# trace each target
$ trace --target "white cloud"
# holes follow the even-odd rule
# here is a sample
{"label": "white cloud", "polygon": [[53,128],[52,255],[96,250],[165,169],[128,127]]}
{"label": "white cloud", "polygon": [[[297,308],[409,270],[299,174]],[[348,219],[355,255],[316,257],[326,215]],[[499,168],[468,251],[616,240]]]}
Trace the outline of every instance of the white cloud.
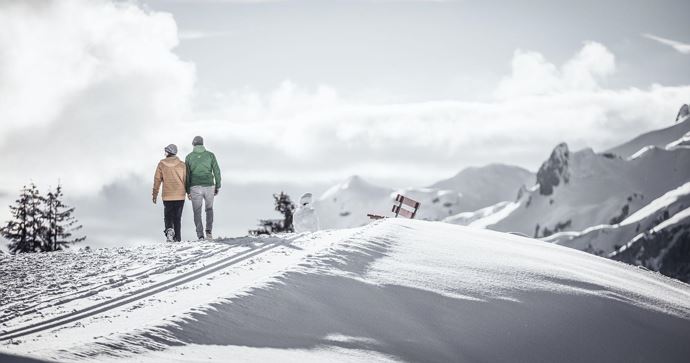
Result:
{"label": "white cloud", "polygon": [[660,43],[671,47],[677,51],[683,54],[690,54],[690,44],[688,44],[673,40],[656,36],[652,34],[643,34],[643,36],[649,39],[656,41]]}
{"label": "white cloud", "polygon": [[[506,161],[535,169],[555,144],[565,139],[575,147],[592,146],[601,150],[645,130],[671,123],[677,108],[690,95],[690,86],[635,88],[614,90],[605,88],[606,77],[615,72],[615,57],[601,44],[590,42],[559,67],[535,51],[516,51],[512,61],[512,72],[496,86],[497,99],[485,102],[441,101],[410,103],[378,103],[344,98],[331,86],[306,88],[288,80],[268,94],[244,89],[225,92],[203,100],[204,107],[190,110],[194,92],[195,66],[180,60],[173,52],[180,35],[170,14],[145,11],[130,3],[68,0],[36,4],[17,3],[3,4],[0,13],[0,102],[4,102],[0,110],[0,168],[4,170],[0,190],[13,190],[32,178],[45,185],[60,178],[71,188],[89,192],[131,173],[148,179],[166,143],[177,143],[183,156],[189,150],[192,136],[201,134],[218,157],[226,179],[237,182],[274,182],[317,183],[339,179],[353,173],[408,184],[425,184],[450,175],[466,166]],[[197,90],[196,97],[207,97]]]}
{"label": "white cloud", "polygon": [[496,96],[501,99],[505,99],[528,96],[551,95],[572,92],[585,92],[599,89],[598,81],[615,72],[616,68],[614,55],[601,44],[594,42],[587,42],[580,51],[564,64],[560,68],[546,60],[542,54],[532,51],[527,52],[519,50],[515,52],[511,65],[512,69],[511,75],[502,79],[496,91]]}
{"label": "white cloud", "polygon": [[323,182],[356,173],[382,180],[392,180],[423,184],[451,174],[466,166],[498,162],[513,163],[536,169],[557,142],[568,141],[574,149],[589,146],[602,150],[648,129],[662,127],[671,123],[678,105],[686,101],[690,86],[672,87],[653,85],[648,88],[607,89],[604,85],[608,76],[615,73],[615,56],[600,43],[588,42],[561,66],[554,65],[538,52],[517,51],[512,61],[512,73],[504,78],[497,87],[495,100],[486,102],[440,101],[397,104],[370,103],[342,98],[335,89],[324,85],[311,90],[287,81],[268,94],[243,90],[215,96],[219,108],[201,117],[205,121],[187,125],[199,132],[213,135],[216,147],[231,170],[242,170],[229,176],[237,180],[270,181],[274,180]]}
{"label": "white cloud", "polygon": [[0,151],[3,155],[0,166],[4,171],[0,186],[13,189],[32,178],[39,182],[54,184],[58,178],[73,188],[92,190],[128,171],[141,171],[148,152],[159,151],[159,140],[169,124],[179,122],[188,112],[195,74],[193,65],[179,60],[172,50],[177,44],[177,28],[171,14],[145,11],[132,3],[86,0],[62,0],[46,2],[3,2],[0,6]]}
{"label": "white cloud", "polygon": [[[672,124],[676,109],[690,93],[690,87],[666,87],[655,85],[647,89],[610,90],[598,88],[582,88],[546,95],[482,102],[442,101],[402,104],[375,104],[357,103],[341,98],[333,89],[323,86],[310,92],[287,81],[271,94],[263,95],[251,92],[239,92],[222,97],[223,108],[217,119],[196,123],[193,129],[212,135],[211,144],[223,158],[227,168],[237,171],[228,178],[262,181],[281,180],[297,182],[307,180],[313,182],[336,179],[355,173],[383,180],[406,180],[410,183],[424,184],[449,175],[468,165],[479,165],[497,161],[518,164],[535,169],[556,143],[565,140],[575,148],[590,146],[602,150],[648,129]],[[577,56],[571,64],[581,61]]]}

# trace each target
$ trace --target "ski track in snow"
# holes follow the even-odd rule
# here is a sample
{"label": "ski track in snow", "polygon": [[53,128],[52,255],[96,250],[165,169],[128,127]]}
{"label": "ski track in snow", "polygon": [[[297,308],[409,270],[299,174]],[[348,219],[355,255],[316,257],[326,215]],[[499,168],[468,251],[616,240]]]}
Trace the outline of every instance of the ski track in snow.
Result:
{"label": "ski track in snow", "polygon": [[[241,294],[244,289],[257,286],[286,267],[292,266],[316,249],[327,247],[324,242],[338,240],[353,233],[350,229],[306,234],[289,234],[278,237],[247,237],[199,242],[164,243],[128,248],[66,250],[54,253],[9,255],[0,255],[0,285],[4,287],[0,299],[0,350],[12,354],[27,354],[48,359],[71,360],[79,356],[71,353],[69,346],[80,346],[89,341],[109,340],[121,334],[183,318],[197,309],[223,297],[222,291],[233,294]],[[0,352],[0,362],[9,359]]]}
{"label": "ski track in snow", "polygon": [[123,249],[100,249],[92,252],[87,250],[67,251],[51,254],[42,254],[39,259],[34,255],[18,255],[11,258],[7,255],[3,264],[3,274],[0,281],[6,289],[0,302],[5,307],[0,318],[3,327],[21,325],[20,319],[27,322],[36,319],[30,314],[44,315],[39,311],[47,307],[55,307],[60,311],[68,303],[91,297],[95,300],[107,299],[110,293],[126,292],[135,285],[146,286],[156,281],[156,275],[163,275],[175,269],[179,271],[192,267],[202,260],[229,249],[222,249],[215,246],[207,246],[208,250],[203,250],[201,246],[194,248],[188,245],[170,245],[160,246],[142,246],[133,250]]}
{"label": "ski track in snow", "polygon": [[[75,258],[68,251],[41,259],[33,259],[28,255],[17,255],[14,264],[8,263],[5,268],[7,281],[1,281],[9,293],[3,296],[1,303],[7,307],[0,317],[0,323],[5,323],[21,316],[33,313],[44,307],[57,306],[94,295],[101,294],[110,290],[167,272],[176,268],[183,268],[222,251],[218,249],[206,251],[195,249],[188,253],[183,252],[191,249],[191,246],[184,246],[175,250],[168,248],[164,251],[156,250],[156,252],[175,252],[169,258],[146,254],[148,247],[141,247],[134,251],[116,250],[117,254],[127,254],[127,260],[136,267],[120,266],[125,259],[113,259],[108,250],[86,251],[79,251],[81,261],[70,264],[61,261]],[[25,265],[30,262],[34,264],[31,275],[27,275]],[[78,283],[69,280],[59,281],[67,272],[73,280],[78,280]],[[135,263],[153,264],[153,267],[143,267]],[[53,270],[55,263],[62,267],[58,271]],[[88,279],[97,276],[106,282]],[[36,299],[40,295],[50,295],[42,299]],[[50,282],[48,286],[40,283]],[[119,268],[124,267],[124,274]],[[86,273],[79,275],[80,271]],[[191,253],[190,257],[184,256]]]}
{"label": "ski track in snow", "polygon": [[[274,243],[269,243],[258,248],[251,248],[226,257],[195,269],[175,276],[169,279],[143,287],[120,296],[77,310],[45,320],[8,331],[4,331],[0,337],[0,341],[13,339],[70,323],[137,301],[163,291],[197,279],[270,250],[281,245],[283,241],[279,240]],[[202,258],[188,258],[182,263],[176,263],[164,268],[155,268],[129,276],[124,275],[121,281],[108,285],[112,288],[117,288],[131,281],[131,277],[140,276],[148,277],[150,272],[168,271],[174,268],[186,265],[192,265]],[[67,302],[97,294],[104,290],[88,290],[75,297],[61,300],[56,304],[63,304]],[[227,251],[231,248],[224,248],[203,255],[207,258]],[[27,312],[36,312],[37,308],[32,308]]]}

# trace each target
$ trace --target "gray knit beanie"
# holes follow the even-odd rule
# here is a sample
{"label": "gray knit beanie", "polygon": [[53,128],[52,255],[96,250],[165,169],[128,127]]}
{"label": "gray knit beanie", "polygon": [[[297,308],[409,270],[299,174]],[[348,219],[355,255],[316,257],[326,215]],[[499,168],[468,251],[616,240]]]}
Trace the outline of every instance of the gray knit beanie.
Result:
{"label": "gray knit beanie", "polygon": [[192,142],[192,145],[195,146],[199,145],[203,145],[204,142],[202,137],[200,136],[195,136]]}
{"label": "gray knit beanie", "polygon": [[167,146],[166,146],[164,150],[167,153],[172,155],[176,155],[177,153],[177,147],[175,144],[171,144]]}

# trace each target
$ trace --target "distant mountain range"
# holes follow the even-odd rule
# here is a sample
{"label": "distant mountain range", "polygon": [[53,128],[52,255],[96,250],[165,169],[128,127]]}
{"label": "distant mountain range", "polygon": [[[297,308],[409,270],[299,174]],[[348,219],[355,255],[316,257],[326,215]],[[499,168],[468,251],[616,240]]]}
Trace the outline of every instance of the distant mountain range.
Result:
{"label": "distant mountain range", "polygon": [[328,189],[314,204],[319,216],[321,228],[344,228],[361,226],[369,222],[368,213],[389,216],[395,195],[399,193],[422,203],[417,215],[417,219],[434,220],[442,220],[450,216],[463,212],[468,212],[509,199],[515,199],[520,188],[534,180],[535,174],[521,167],[499,164],[493,164],[482,167],[473,167],[465,169],[452,177],[438,182],[428,187],[397,189],[382,187],[371,184],[358,176],[352,176],[343,182]]}
{"label": "distant mountain range", "polygon": [[455,176],[423,188],[393,189],[372,185],[356,175],[326,191],[315,204],[323,228],[342,228],[359,226],[368,223],[367,212],[389,216],[393,197],[399,192],[422,203],[417,218],[522,234],[647,268],[690,283],[690,116],[684,115],[673,126],[645,133],[627,142],[600,153],[588,148],[572,152],[565,142],[556,146],[536,174],[519,167],[499,164],[464,169]]}

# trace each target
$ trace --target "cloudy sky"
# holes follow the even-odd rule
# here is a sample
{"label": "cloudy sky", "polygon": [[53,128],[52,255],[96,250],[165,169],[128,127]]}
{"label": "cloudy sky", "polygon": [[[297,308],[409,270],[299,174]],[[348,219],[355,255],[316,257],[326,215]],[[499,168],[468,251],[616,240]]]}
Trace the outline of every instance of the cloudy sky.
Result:
{"label": "cloudy sky", "polygon": [[671,125],[680,104],[690,102],[690,42],[688,1],[537,1],[519,2],[477,1],[354,0],[282,1],[258,0],[193,1],[175,0],[124,1],[91,0],[0,1],[0,218],[7,219],[7,206],[22,184],[33,180],[43,189],[61,180],[93,244],[154,240],[160,236],[162,207],[150,205],[151,176],[166,144],[177,143],[183,156],[191,150],[192,136],[200,134],[218,157],[226,183],[217,202],[218,234],[242,235],[258,218],[272,216],[271,192],[283,189],[295,195],[308,190],[317,193],[354,173],[388,186],[421,186],[449,176],[468,166],[502,162],[536,170],[556,143],[566,141],[575,149],[589,146],[601,151],[644,131]]}

